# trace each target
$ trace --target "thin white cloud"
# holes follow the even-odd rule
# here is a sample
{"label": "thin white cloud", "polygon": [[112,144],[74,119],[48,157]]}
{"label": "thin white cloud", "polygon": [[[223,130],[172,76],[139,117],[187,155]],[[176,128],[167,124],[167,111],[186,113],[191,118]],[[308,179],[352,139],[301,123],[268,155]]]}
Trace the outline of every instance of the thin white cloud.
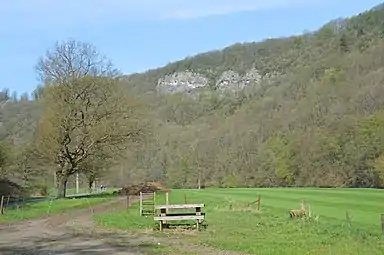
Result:
{"label": "thin white cloud", "polygon": [[306,5],[321,2],[321,0],[223,0],[120,0],[68,0],[64,1],[42,0],[14,0],[12,1],[3,1],[0,6],[0,29],[3,28],[18,26],[39,27],[52,27],[53,25],[68,26],[81,23],[88,24],[97,24],[133,20],[148,20],[191,19],[215,15],[219,15],[243,11],[258,10],[276,8],[282,8],[294,5]]}

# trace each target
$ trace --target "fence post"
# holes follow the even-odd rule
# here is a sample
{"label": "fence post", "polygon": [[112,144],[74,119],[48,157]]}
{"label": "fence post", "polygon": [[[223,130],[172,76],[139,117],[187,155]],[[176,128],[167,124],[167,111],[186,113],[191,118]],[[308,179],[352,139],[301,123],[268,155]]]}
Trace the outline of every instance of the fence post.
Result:
{"label": "fence post", "polygon": [[384,235],[384,214],[381,214],[381,222],[382,232]]}
{"label": "fence post", "polygon": [[261,200],[260,195],[259,193],[258,197],[258,201],[257,199],[258,203],[258,209],[257,209],[259,212],[260,208],[260,198]]}
{"label": "fence post", "polygon": [[167,190],[166,195],[166,212],[168,213],[169,198],[169,194]]}
{"label": "fence post", "polygon": [[131,199],[130,195],[127,194],[126,197],[127,195],[127,208],[131,206]]}
{"label": "fence post", "polygon": [[143,212],[143,196],[141,191],[140,193],[140,216],[142,216]]}

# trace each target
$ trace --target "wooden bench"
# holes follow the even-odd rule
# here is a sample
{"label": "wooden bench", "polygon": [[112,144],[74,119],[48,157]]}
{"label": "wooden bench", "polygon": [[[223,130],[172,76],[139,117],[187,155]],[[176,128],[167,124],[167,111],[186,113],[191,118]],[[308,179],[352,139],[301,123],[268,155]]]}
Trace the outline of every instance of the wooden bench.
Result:
{"label": "wooden bench", "polygon": [[[155,210],[160,210],[160,215],[154,217],[154,221],[159,221],[160,227],[160,231],[164,230],[163,229],[164,224],[168,221],[196,220],[196,226],[197,230],[199,230],[199,226],[205,218],[205,213],[202,212],[202,208],[206,205],[202,204],[174,204],[172,205],[157,205],[155,206]],[[169,213],[170,209],[174,210],[191,209],[195,209],[195,211],[193,212],[181,212]]]}

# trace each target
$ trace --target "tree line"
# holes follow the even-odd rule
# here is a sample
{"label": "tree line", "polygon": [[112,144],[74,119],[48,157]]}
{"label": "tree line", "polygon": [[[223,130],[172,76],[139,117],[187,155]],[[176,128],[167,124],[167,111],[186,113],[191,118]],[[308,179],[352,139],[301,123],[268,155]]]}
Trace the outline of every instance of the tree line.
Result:
{"label": "tree line", "polygon": [[382,156],[384,147],[382,118],[383,114],[383,78],[382,74],[384,45],[382,40],[384,11],[380,8],[349,18],[330,22],[317,31],[287,38],[265,40],[261,43],[237,44],[220,51],[206,53],[167,65],[166,67],[127,77],[127,83],[139,91],[150,92],[155,90],[155,80],[164,75],[189,69],[200,73],[209,72],[211,79],[216,79],[223,70],[233,70],[243,74],[249,68],[256,67],[262,75],[277,73],[277,78],[270,82],[262,82],[235,94],[218,95],[214,90],[192,98],[181,95],[155,95],[151,100],[156,128],[156,135],[131,154],[134,169],[141,169],[140,174],[130,173],[147,179],[158,178],[174,187],[196,187],[201,183],[207,186],[231,187],[284,186],[361,187],[379,187],[384,186]]}
{"label": "tree line", "polygon": [[[111,183],[121,186],[129,182],[160,180],[170,187],[192,187],[207,186],[230,187],[318,186],[325,187],[380,187],[384,185],[384,100],[383,73],[384,59],[383,26],[384,10],[378,9],[365,12],[355,17],[327,24],[316,32],[285,38],[269,39],[259,43],[237,44],[220,51],[209,52],[140,74],[124,76],[90,44],[72,40],[59,42],[38,61],[36,68],[42,85],[36,91],[36,99],[28,103],[19,102],[3,108],[13,111],[0,111],[4,124],[8,129],[3,135],[3,145],[0,149],[1,173],[5,176],[16,175],[31,182],[49,172],[55,172],[61,197],[65,195],[65,187],[71,175],[77,172],[83,173],[91,184],[98,176],[104,176]],[[213,81],[226,69],[242,73],[254,66],[262,75],[276,73],[272,81],[262,81],[236,93],[220,93],[207,87],[193,97],[182,94],[157,94],[155,87],[158,79],[168,74],[188,70],[201,73]],[[10,112],[23,116],[11,121],[3,118]],[[5,153],[23,147],[18,153]]]}

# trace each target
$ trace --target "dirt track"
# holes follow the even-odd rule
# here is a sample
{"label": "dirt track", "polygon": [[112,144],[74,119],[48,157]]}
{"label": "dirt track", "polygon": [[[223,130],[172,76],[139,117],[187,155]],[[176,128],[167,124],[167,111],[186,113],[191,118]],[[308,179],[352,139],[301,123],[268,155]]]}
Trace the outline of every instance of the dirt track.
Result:
{"label": "dirt track", "polygon": [[109,202],[90,208],[79,209],[60,214],[56,214],[42,219],[38,219],[9,224],[0,224],[0,255],[17,255],[22,254],[29,255],[34,254],[45,255],[49,254],[70,255],[84,254],[123,255],[141,255],[148,254],[145,246],[149,244],[157,245],[158,242],[164,243],[179,250],[169,254],[177,254],[232,255],[244,255],[244,253],[240,253],[228,251],[217,250],[206,247],[202,247],[184,240],[182,236],[176,235],[166,238],[156,239],[150,235],[142,235],[138,236],[122,231],[100,229],[96,227],[92,219],[93,214],[120,210],[126,207],[126,197],[119,197]]}
{"label": "dirt track", "polygon": [[125,206],[125,197],[115,199],[112,201],[91,208],[80,209],[40,219],[10,224],[0,224],[0,254],[8,255],[13,254],[62,254],[97,254],[136,255],[145,254],[140,252],[140,248],[139,244],[142,242],[153,242],[153,240],[133,237],[123,233],[118,234],[102,230],[96,228],[92,220],[93,213],[99,213],[121,209]]}

